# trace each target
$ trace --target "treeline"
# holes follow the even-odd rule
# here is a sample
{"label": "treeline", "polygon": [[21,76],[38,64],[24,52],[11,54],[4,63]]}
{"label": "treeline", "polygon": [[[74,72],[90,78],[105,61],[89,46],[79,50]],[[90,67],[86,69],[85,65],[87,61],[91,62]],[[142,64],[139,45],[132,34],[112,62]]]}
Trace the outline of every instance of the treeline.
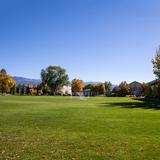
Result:
{"label": "treeline", "polygon": [[78,95],[83,93],[86,96],[118,96],[123,97],[129,95],[141,96],[146,97],[160,98],[160,47],[156,50],[156,54],[154,58],[153,60],[152,58],[153,67],[153,71],[156,76],[158,79],[154,81],[147,83],[139,84],[141,83],[136,82],[129,84],[128,85],[126,81],[122,82],[117,86],[113,88],[111,82],[107,82],[95,84],[91,84],[85,85],[83,81],[84,80],[74,79],[70,82],[69,81],[69,77],[65,69],[59,66],[50,66],[45,69],[42,69],[40,74],[41,76],[41,82],[39,85],[35,86],[20,84],[22,85],[16,85],[16,83],[14,79],[9,75],[7,73],[5,69],[0,70],[0,94],[4,94],[9,93],[7,94],[28,95]]}
{"label": "treeline", "polygon": [[[85,85],[83,81],[84,80],[74,79],[70,82],[69,81],[68,74],[67,74],[65,69],[58,66],[49,66],[48,68],[44,69],[41,70],[41,81],[42,81],[39,85],[35,86],[21,84],[17,85],[16,84],[15,80],[9,75],[7,73],[5,69],[0,70],[0,93],[3,94],[25,95],[60,95],[60,92],[63,86],[70,86],[71,90],[71,93],[64,91],[63,95],[74,95],[84,94],[86,96],[120,96],[122,97],[128,95],[133,95],[132,93],[132,89],[129,84],[125,83],[127,82],[122,82],[120,85],[113,88],[111,82],[100,83],[96,84],[91,84]],[[143,85],[142,90],[142,95],[146,95],[146,96],[150,95],[151,90],[148,85]]]}
{"label": "treeline", "polygon": [[[127,84],[127,82],[121,82],[117,87],[116,85],[113,89],[112,83],[108,81],[109,82],[94,84],[87,84],[86,86],[83,80],[77,79],[73,79],[70,83],[69,81],[68,74],[67,74],[65,69],[58,66],[49,66],[48,68],[44,69],[42,69],[41,74],[41,81],[42,81],[39,85],[35,86],[21,84],[17,85],[16,84],[15,80],[9,75],[7,73],[5,69],[0,70],[0,93],[2,94],[6,94],[6,93],[10,94],[21,95],[60,95],[60,91],[62,87],[66,85],[71,87],[71,91],[72,93],[68,95],[77,95],[82,94],[86,96],[117,96],[122,97],[126,96],[135,95],[134,91],[138,89],[136,88],[131,86],[131,84]],[[152,86],[148,83],[139,84],[138,90],[139,92],[138,96],[151,97],[156,97],[160,98],[160,82],[158,81]],[[63,95],[67,95],[64,91]]]}

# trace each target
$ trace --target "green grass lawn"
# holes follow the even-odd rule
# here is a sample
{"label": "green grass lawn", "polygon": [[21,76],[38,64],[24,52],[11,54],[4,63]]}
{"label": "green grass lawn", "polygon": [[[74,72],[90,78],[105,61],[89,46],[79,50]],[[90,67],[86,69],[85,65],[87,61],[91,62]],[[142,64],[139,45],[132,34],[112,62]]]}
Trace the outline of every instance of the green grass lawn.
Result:
{"label": "green grass lawn", "polygon": [[160,159],[160,115],[159,104],[147,103],[140,101],[133,100],[129,98],[108,98],[104,97],[90,98],[87,100],[81,100],[77,98],[63,97],[18,97],[11,96],[7,97],[0,97],[0,159],[11,159],[40,160],[42,159],[51,160],[106,160],[110,159],[117,160],[143,160]]}

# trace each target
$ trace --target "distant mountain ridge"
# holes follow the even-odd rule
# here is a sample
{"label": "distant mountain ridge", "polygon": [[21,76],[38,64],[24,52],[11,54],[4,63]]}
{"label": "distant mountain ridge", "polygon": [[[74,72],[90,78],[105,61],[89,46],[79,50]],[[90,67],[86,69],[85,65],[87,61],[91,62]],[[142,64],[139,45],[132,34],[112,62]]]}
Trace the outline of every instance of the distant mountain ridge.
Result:
{"label": "distant mountain ridge", "polygon": [[88,81],[83,83],[86,85],[90,84],[94,84],[103,83],[101,82],[96,82],[92,81]]}
{"label": "distant mountain ridge", "polygon": [[21,84],[21,85],[25,84],[23,85],[31,85],[36,86],[40,84],[41,82],[41,80],[39,79],[31,79],[22,77],[14,76],[13,79],[15,80],[17,85]]}
{"label": "distant mountain ridge", "polygon": [[[40,84],[41,82],[41,80],[39,79],[32,79],[23,77],[15,76],[13,78],[16,82],[17,85],[21,84],[21,85],[25,84],[23,85],[31,85],[36,86]],[[94,81],[88,81],[83,83],[86,85],[90,84],[94,84],[103,83],[101,82],[100,82],[96,81],[98,82]],[[117,85],[112,85],[112,87],[115,87]]]}

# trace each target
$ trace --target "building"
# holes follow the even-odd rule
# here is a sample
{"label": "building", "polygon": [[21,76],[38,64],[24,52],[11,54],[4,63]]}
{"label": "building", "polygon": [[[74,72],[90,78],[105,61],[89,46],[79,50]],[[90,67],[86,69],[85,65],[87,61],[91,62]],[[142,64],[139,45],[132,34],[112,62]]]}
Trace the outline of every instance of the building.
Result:
{"label": "building", "polygon": [[60,94],[63,95],[67,95],[71,96],[72,94],[72,87],[69,85],[65,85],[67,86],[63,86],[60,90]]}
{"label": "building", "polygon": [[136,81],[133,82],[129,84],[131,90],[131,94],[137,96],[137,97],[142,95],[142,84]]}
{"label": "building", "polygon": [[83,95],[87,97],[92,96],[92,94],[91,89],[86,89],[88,88],[84,89],[83,93],[85,94]]}

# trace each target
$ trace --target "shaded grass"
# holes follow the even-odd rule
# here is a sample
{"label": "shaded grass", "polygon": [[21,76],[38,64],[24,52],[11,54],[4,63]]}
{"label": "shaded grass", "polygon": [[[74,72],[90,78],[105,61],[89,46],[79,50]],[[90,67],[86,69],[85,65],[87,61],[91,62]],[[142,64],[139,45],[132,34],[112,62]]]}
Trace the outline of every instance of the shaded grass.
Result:
{"label": "shaded grass", "polygon": [[90,159],[101,159],[99,160],[113,159],[117,160],[132,159],[138,160],[147,159],[159,159],[160,155],[160,111],[150,107],[148,110],[144,109],[151,105],[149,103],[127,98],[109,98],[103,97],[91,98],[86,101],[83,101],[77,98],[63,97],[0,97],[0,159],[66,159],[64,160],[77,159],[83,160]]}
{"label": "shaded grass", "polygon": [[160,110],[160,101],[152,101],[142,98],[143,99],[134,98],[132,99],[136,101],[131,101],[127,102],[129,101],[123,102],[124,101],[120,102],[114,102],[100,103],[101,106],[105,106],[107,107],[109,106],[114,107],[112,106],[117,107],[130,108],[134,109],[132,108],[138,108],[149,109],[153,109]]}

